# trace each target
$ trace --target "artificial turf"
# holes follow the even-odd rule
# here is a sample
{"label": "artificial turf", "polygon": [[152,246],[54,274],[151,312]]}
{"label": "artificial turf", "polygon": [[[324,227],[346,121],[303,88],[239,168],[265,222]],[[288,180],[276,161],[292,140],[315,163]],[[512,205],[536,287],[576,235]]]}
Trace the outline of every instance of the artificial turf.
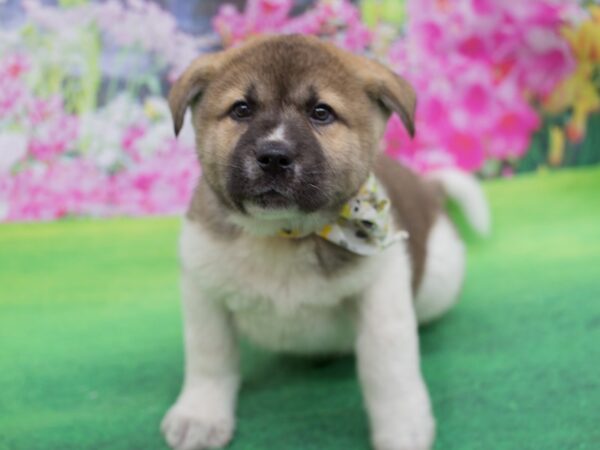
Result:
{"label": "artificial turf", "polygon": [[[524,176],[486,183],[494,214],[494,235],[484,242],[468,234],[469,250],[468,276],[460,304],[440,321],[421,330],[422,364],[432,397],[439,430],[436,449],[519,449],[600,449],[600,179],[599,168]],[[161,416],[177,395],[182,375],[182,354],[176,249],[178,219],[153,219],[61,222],[45,224],[0,225],[0,448],[13,450],[166,449],[158,430]],[[270,355],[245,346],[243,353],[244,382],[238,409],[238,430],[231,449],[368,449],[368,432],[352,357],[326,362]]]}

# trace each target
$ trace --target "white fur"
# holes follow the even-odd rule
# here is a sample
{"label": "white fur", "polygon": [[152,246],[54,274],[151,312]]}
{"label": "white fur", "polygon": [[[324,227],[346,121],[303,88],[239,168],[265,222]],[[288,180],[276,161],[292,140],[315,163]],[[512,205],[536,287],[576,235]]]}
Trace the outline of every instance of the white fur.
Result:
{"label": "white fur", "polygon": [[167,413],[160,427],[168,443],[172,448],[180,450],[193,450],[225,446],[233,436],[235,401],[239,384],[238,351],[235,332],[225,309],[214,299],[205,294],[194,271],[189,271],[184,265],[181,283],[184,315],[185,375],[182,391],[176,403]]}
{"label": "white fur", "polygon": [[429,396],[421,374],[417,327],[411,291],[411,274],[408,257],[403,241],[385,250],[381,257],[378,275],[364,293],[358,305],[356,350],[359,375],[371,427],[371,437],[376,450],[428,450],[433,443],[435,426],[431,411]]}
{"label": "white fur", "polygon": [[376,260],[365,260],[358,271],[349,271],[331,279],[322,274],[311,241],[299,245],[297,241],[278,238],[243,235],[232,241],[216,239],[205,231],[200,225],[186,220],[183,226],[181,245],[181,257],[186,273],[192,274],[208,297],[223,304],[232,314],[232,319],[238,329],[252,341],[269,349],[300,353],[350,351],[353,345],[353,336],[348,334],[347,326],[341,318],[348,315],[345,311],[352,309],[347,299],[361,291],[374,277],[378,267]]}
{"label": "white fur", "polygon": [[[414,303],[411,291],[411,269],[405,241],[398,242],[376,256],[365,257],[334,275],[323,275],[311,240],[297,241],[261,235],[266,227],[268,234],[291,225],[310,231],[327,219],[319,215],[307,216],[295,211],[269,211],[255,210],[248,218],[230,217],[246,231],[234,239],[217,238],[198,223],[184,220],[180,244],[185,335],[185,380],[180,396],[163,420],[162,429],[170,446],[178,450],[195,450],[225,445],[232,437],[235,425],[235,401],[239,384],[237,333],[241,334],[260,346],[277,351],[297,353],[335,353],[356,351],[359,374],[370,421],[374,447],[378,450],[427,450],[432,445],[435,429],[427,391],[420,372],[417,323],[430,321],[440,316],[456,302],[464,274],[465,248],[445,213],[439,215],[430,232],[423,278]],[[434,176],[463,207],[474,226],[481,232],[489,228],[489,218],[483,194],[470,177],[445,171]]]}
{"label": "white fur", "polygon": [[177,449],[197,449],[226,444],[231,437],[234,427],[234,405],[239,381],[235,333],[239,332],[258,345],[274,350],[298,353],[336,353],[356,350],[360,376],[371,423],[374,446],[378,449],[428,449],[433,440],[434,428],[427,391],[420,375],[417,328],[410,286],[411,270],[404,242],[398,242],[379,255],[367,258],[336,276],[328,277],[322,274],[310,239],[303,243],[245,234],[233,240],[215,238],[199,224],[184,220],[181,241],[182,279],[185,325],[186,355],[186,375],[182,393],[163,421],[163,430],[170,445]]}
{"label": "white fur", "polygon": [[281,122],[269,135],[264,138],[264,141],[279,141],[286,142],[285,131],[285,125]]}
{"label": "white fur", "polygon": [[231,222],[239,226],[251,235],[264,237],[275,236],[283,229],[297,230],[301,235],[308,234],[313,231],[323,228],[327,224],[335,220],[335,216],[329,215],[319,212],[309,213],[305,213],[296,208],[263,208],[251,203],[246,203],[245,207],[247,214],[236,213],[232,213],[229,218]]}
{"label": "white fur", "polygon": [[443,187],[450,198],[457,202],[463,211],[468,221],[475,231],[484,236],[489,234],[491,226],[491,221],[489,207],[482,189],[480,185],[475,178],[471,175],[461,171],[453,169],[443,169],[430,173],[427,177],[432,180],[438,181]]}
{"label": "white fur", "polygon": [[445,214],[438,217],[431,230],[427,242],[424,274],[416,297],[415,308],[419,323],[427,323],[440,317],[456,302],[463,281],[465,269],[465,248],[453,225]]}

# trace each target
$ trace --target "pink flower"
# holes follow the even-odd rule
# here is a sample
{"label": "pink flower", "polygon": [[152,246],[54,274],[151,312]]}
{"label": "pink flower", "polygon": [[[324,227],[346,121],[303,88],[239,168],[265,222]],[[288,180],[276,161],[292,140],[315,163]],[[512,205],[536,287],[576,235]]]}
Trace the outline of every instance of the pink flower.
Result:
{"label": "pink flower", "polygon": [[27,92],[26,88],[20,80],[16,80],[6,77],[0,77],[0,119],[2,119],[16,114],[24,102],[27,96]]}
{"label": "pink flower", "polygon": [[134,161],[138,162],[142,159],[138,149],[136,147],[136,142],[146,134],[146,129],[143,125],[139,124],[133,124],[128,127],[125,131],[121,141],[121,146],[125,151]]}
{"label": "pink flower", "polygon": [[231,45],[241,41],[247,36],[246,20],[243,14],[239,13],[233,5],[225,4],[220,7],[218,14],[213,18],[212,25],[216,32],[220,34],[225,45]]}
{"label": "pink flower", "polygon": [[227,45],[235,44],[242,40],[246,37],[254,34],[277,31],[287,22],[289,13],[293,5],[293,0],[249,0],[243,13],[239,13],[232,5],[226,4],[221,7],[217,15],[213,20],[213,27],[220,34]]}
{"label": "pink flower", "polygon": [[31,136],[28,148],[30,155],[37,159],[47,161],[53,159],[73,146],[78,135],[78,118],[65,112],[63,108],[62,98],[55,96],[48,99],[34,98],[31,99],[28,106],[28,122],[27,126],[31,131]]}
{"label": "pink flower", "polygon": [[60,116],[64,113],[62,100],[59,96],[55,96],[48,99],[36,98],[32,99],[28,108],[29,120],[32,126],[40,125],[50,119]]}
{"label": "pink flower", "polygon": [[53,220],[69,215],[107,216],[124,215],[179,214],[185,210],[198,179],[199,169],[195,153],[190,149],[183,148],[174,140],[164,143],[164,147],[153,155],[146,157],[134,165],[114,174],[107,174],[83,158],[65,158],[46,163],[36,163],[10,177],[0,176],[0,204],[5,204],[5,218],[10,221]]}
{"label": "pink flower", "polygon": [[290,12],[293,6],[293,0],[249,0],[246,6],[245,15],[248,22],[251,26],[251,31],[274,30],[283,25],[287,20]]}
{"label": "pink flower", "polygon": [[508,111],[499,118],[495,125],[493,138],[489,140],[488,151],[489,156],[503,159],[520,157],[524,155],[529,146],[532,133],[539,128],[540,123],[540,119],[534,111],[523,105],[523,110],[518,110]]}
{"label": "pink flower", "polygon": [[482,143],[478,137],[473,134],[466,131],[453,130],[445,136],[444,142],[446,151],[452,155],[454,160],[454,165],[466,171],[475,171],[481,168],[484,161],[484,153]]}
{"label": "pink flower", "polygon": [[521,157],[529,146],[532,133],[540,127],[539,115],[530,104],[531,100],[545,96],[573,67],[573,58],[559,32],[566,6],[550,0],[534,0],[517,4],[493,0],[458,0],[454,2],[439,0],[408,1],[409,17],[407,37],[391,47],[389,57],[395,69],[411,80],[418,93],[419,105],[416,117],[417,138],[411,142],[398,121],[391,121],[385,134],[386,150],[406,163],[423,171],[449,163],[471,171],[479,170],[487,159],[508,160]]}
{"label": "pink flower", "polygon": [[25,55],[19,54],[12,54],[0,61],[0,79],[4,77],[15,80],[19,78],[30,69],[30,63],[28,59]]}
{"label": "pink flower", "polygon": [[18,54],[11,54],[0,60],[0,119],[16,114],[24,102],[27,97],[27,89],[22,79],[22,75],[30,69],[29,61],[24,55]]}
{"label": "pink flower", "polygon": [[34,134],[30,141],[28,150],[31,155],[37,159],[47,161],[57,157],[73,146],[78,134],[78,121],[77,117],[68,115],[61,115],[38,125],[34,130]]}
{"label": "pink flower", "polygon": [[[477,172],[489,159],[506,176],[514,160],[523,156],[529,147],[532,134],[540,127],[541,117],[533,105],[550,92],[573,68],[573,55],[559,32],[567,17],[575,17],[576,1],[536,0],[517,2],[502,0],[407,0],[408,20],[405,34],[390,46],[387,56],[391,67],[413,84],[418,94],[415,139],[411,139],[399,117],[392,115],[382,141],[388,153],[413,169],[423,172],[449,166]],[[162,113],[146,117],[140,106],[125,99],[120,109],[92,112],[85,119],[68,114],[59,95],[38,99],[27,85],[31,62],[23,54],[9,54],[0,58],[0,145],[10,149],[0,160],[0,218],[11,220],[49,220],[71,215],[107,216],[181,213],[185,209],[200,172],[193,149],[171,139],[167,105]],[[27,0],[24,4],[29,17],[44,30],[62,34],[73,23],[96,27],[112,42],[126,47],[133,46],[162,56],[158,65],[172,76],[182,71],[201,48],[211,47],[212,41],[182,34],[172,16],[154,4],[138,0],[90,3],[65,10],[42,5],[36,0]],[[388,29],[369,30],[361,20],[359,9],[349,0],[318,0],[304,13],[292,17],[294,0],[248,0],[243,12],[225,3],[212,23],[227,47],[254,35],[268,33],[298,33],[314,35],[354,52],[383,55],[391,37]]]}
{"label": "pink flower", "polygon": [[342,34],[340,39],[336,40],[339,46],[347,50],[356,52],[357,51],[361,51],[367,47],[372,40],[372,32],[365,26],[360,23],[354,23]]}
{"label": "pink flower", "polygon": [[70,159],[68,160],[56,161],[49,165],[41,164],[34,165],[4,180],[2,185],[7,204],[6,219],[10,221],[52,220],[69,215],[97,215],[102,212],[106,200],[104,191],[105,183],[105,176],[94,167],[84,160],[80,159]]}
{"label": "pink flower", "polygon": [[339,45],[353,51],[363,51],[372,40],[372,32],[361,22],[359,10],[348,0],[334,0],[317,2],[314,8],[296,17],[289,17],[293,4],[293,0],[248,0],[244,11],[240,12],[233,6],[229,4],[222,5],[217,15],[213,20],[213,27],[220,36],[226,46],[235,45],[252,35],[268,33],[281,33],[285,34],[298,33],[322,36],[332,40]]}
{"label": "pink flower", "polygon": [[165,148],[146,158],[130,168],[114,175],[111,179],[108,188],[109,195],[108,202],[111,206],[111,214],[141,215],[154,214],[166,214],[181,213],[186,207],[198,177],[199,171],[195,153],[189,149],[181,148],[175,141],[166,144]]}

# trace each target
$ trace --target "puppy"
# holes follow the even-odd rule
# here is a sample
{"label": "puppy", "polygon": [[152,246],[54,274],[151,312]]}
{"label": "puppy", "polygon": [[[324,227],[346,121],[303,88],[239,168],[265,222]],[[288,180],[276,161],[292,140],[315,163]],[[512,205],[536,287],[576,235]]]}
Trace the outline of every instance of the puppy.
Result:
{"label": "puppy", "polygon": [[464,276],[465,249],[443,209],[445,194],[455,199],[477,231],[486,232],[490,220],[484,196],[474,179],[458,172],[439,172],[424,180],[383,155],[379,145],[389,115],[395,111],[412,134],[416,95],[408,82],[374,61],[348,53],[312,37],[284,36],[256,39],[243,46],[196,59],[175,84],[169,96],[176,134],[182,126],[187,107],[191,109],[197,149],[203,172],[183,224],[180,247],[185,339],[185,378],[180,397],[165,416],[161,428],[170,447],[185,450],[224,447],[234,434],[236,397],[240,383],[237,340],[240,335],[266,349],[297,354],[335,354],[356,351],[358,371],[370,424],[373,448],[384,450],[429,450],[434,440],[434,424],[429,397],[420,370],[417,324],[437,318],[455,302]]}

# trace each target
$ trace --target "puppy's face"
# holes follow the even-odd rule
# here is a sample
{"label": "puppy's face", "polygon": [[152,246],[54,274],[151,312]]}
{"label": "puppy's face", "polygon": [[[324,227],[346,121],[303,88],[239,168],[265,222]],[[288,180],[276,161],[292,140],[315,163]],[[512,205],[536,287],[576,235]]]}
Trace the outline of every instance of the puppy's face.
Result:
{"label": "puppy's face", "polygon": [[243,213],[258,215],[311,212],[336,209],[357,191],[368,175],[379,147],[379,142],[390,110],[397,110],[412,131],[412,116],[414,108],[414,93],[404,81],[376,63],[347,53],[312,38],[296,36],[264,38],[241,47],[197,60],[178,81],[171,92],[170,101],[177,132],[181,125],[186,107],[191,104],[198,151],[206,180],[224,204]]}

